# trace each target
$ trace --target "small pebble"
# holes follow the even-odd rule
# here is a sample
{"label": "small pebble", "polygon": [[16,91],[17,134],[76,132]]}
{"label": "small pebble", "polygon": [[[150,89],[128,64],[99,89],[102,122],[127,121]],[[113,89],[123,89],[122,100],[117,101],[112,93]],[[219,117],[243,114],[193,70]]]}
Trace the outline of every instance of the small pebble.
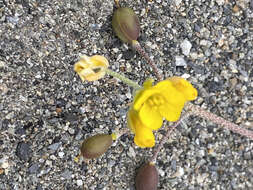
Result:
{"label": "small pebble", "polygon": [[78,180],[76,181],[77,185],[78,186],[82,186],[83,185],[83,181],[82,180]]}
{"label": "small pebble", "polygon": [[50,150],[55,151],[61,146],[61,142],[52,144],[49,146],[48,147]]}
{"label": "small pebble", "polygon": [[64,152],[59,152],[58,155],[60,158],[63,158],[64,154]]}
{"label": "small pebble", "polygon": [[20,142],[17,147],[16,150],[16,154],[21,160],[28,161],[31,157],[32,152],[29,144],[22,142]]}
{"label": "small pebble", "polygon": [[187,65],[183,57],[179,56],[176,56],[175,58],[176,64],[175,62],[176,66],[186,66]]}
{"label": "small pebble", "polygon": [[185,56],[188,56],[190,53],[191,47],[192,49],[192,45],[186,38],[180,45],[182,52]]}

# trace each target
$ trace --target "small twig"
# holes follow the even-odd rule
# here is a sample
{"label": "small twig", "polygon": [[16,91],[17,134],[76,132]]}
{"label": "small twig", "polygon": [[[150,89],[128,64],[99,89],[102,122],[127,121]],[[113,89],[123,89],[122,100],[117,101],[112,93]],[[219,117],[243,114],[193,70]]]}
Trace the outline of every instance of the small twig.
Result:
{"label": "small twig", "polygon": [[132,44],[133,48],[137,50],[138,52],[146,61],[152,68],[152,69],[158,80],[159,81],[163,80],[162,79],[161,75],[160,74],[156,65],[155,64],[150,58],[144,50],[140,45],[138,41],[134,40],[133,39]]}
{"label": "small twig", "polygon": [[240,127],[240,126],[233,123],[224,119],[223,118],[216,115],[207,111],[196,105],[194,105],[190,103],[189,103],[184,107],[187,109],[191,111],[193,115],[199,116],[213,122],[226,128],[236,133],[240,134],[249,138],[253,140],[253,131],[247,130],[246,128]]}
{"label": "small twig", "polygon": [[162,139],[158,146],[154,151],[152,158],[151,157],[150,162],[155,163],[156,161],[157,156],[161,149],[163,145],[166,141],[173,130],[181,123],[182,123],[182,121],[191,115],[190,111],[189,113],[187,113],[172,126],[169,127],[165,135]]}

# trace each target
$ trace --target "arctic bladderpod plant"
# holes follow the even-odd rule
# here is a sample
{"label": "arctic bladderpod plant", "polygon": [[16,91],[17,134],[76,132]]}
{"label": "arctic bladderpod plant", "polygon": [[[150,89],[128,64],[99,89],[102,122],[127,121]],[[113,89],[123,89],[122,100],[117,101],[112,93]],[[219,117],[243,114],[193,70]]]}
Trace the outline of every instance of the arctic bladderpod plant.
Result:
{"label": "arctic bladderpod plant", "polygon": [[[92,81],[102,79],[106,73],[119,79],[133,88],[134,98],[127,115],[127,124],[125,124],[135,136],[134,143],[141,148],[150,148],[155,146],[155,138],[153,131],[162,127],[164,120],[176,123],[168,128],[166,133],[154,151],[152,158],[138,170],[135,182],[137,190],[156,190],[158,186],[158,182],[159,176],[155,165],[157,156],[166,140],[174,129],[185,119],[191,115],[195,115],[211,121],[232,131],[247,137],[253,140],[253,132],[228,121],[189,102],[197,98],[197,91],[191,83],[180,77],[174,76],[163,80],[158,70],[156,65],[149,57],[141,47],[137,40],[140,33],[140,25],[138,17],[132,9],[125,7],[120,7],[118,0],[115,1],[117,8],[113,13],[112,26],[115,33],[123,42],[129,44],[140,53],[151,67],[159,82],[153,85],[154,79],[147,79],[142,86],[120,74],[109,69],[108,70],[109,62],[104,56],[96,55],[89,57],[85,55],[81,57],[79,61],[75,64],[74,69],[78,74],[82,81]],[[107,151],[115,140],[123,134],[127,132],[125,128],[111,134],[98,134],[84,140],[81,146],[81,155],[86,159],[91,159],[99,157]]]}

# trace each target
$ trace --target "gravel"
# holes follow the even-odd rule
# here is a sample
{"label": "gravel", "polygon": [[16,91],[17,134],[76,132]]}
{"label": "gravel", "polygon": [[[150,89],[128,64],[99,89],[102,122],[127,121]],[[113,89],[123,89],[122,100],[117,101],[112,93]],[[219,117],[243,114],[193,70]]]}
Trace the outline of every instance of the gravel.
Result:
{"label": "gravel", "polygon": [[[154,77],[145,61],[127,45],[120,42],[112,32],[111,22],[114,0],[94,1],[90,0],[80,1],[18,1],[5,0],[0,2],[0,190],[13,190],[34,189],[38,190],[55,189],[84,189],[95,190],[134,189],[134,178],[137,168],[150,158],[152,150],[138,148],[133,143],[133,135],[123,135],[101,158],[77,163],[73,159],[79,154],[79,148],[83,139],[98,133],[109,133],[116,129],[126,127],[126,114],[133,97],[131,88],[109,76],[94,82],[82,82],[73,69],[73,64],[78,61],[80,55],[85,54],[90,56],[96,54],[103,55],[108,58],[112,70],[123,73],[129,78],[141,84],[149,77]],[[140,18],[141,28],[140,43],[155,62],[164,77],[176,75],[185,76],[198,89],[199,97],[194,103],[237,124],[253,129],[253,7],[253,0],[235,0],[150,1],[120,1],[125,6],[133,8]],[[253,190],[253,141],[224,129],[198,117],[191,117],[175,130],[158,155],[157,166],[160,177],[158,189],[164,190],[173,189],[215,189],[219,190],[236,189]],[[163,128],[156,133],[156,140],[160,141],[167,128]]]}

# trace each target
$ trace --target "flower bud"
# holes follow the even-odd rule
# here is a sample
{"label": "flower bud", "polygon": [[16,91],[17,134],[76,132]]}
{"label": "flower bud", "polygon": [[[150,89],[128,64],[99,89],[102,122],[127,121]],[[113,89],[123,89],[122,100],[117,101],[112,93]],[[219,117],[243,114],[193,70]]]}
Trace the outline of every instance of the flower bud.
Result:
{"label": "flower bud", "polygon": [[95,55],[91,57],[89,57],[85,55],[82,55],[80,59],[74,66],[74,71],[77,72],[81,79],[83,81],[87,80],[88,81],[94,81],[104,77],[105,74],[108,67],[109,66],[108,61],[105,57],[99,55]]}
{"label": "flower bud", "polygon": [[113,140],[112,137],[112,135],[104,134],[97,134],[97,135],[90,137],[83,141],[81,148],[81,153],[83,157],[89,159],[96,158],[100,156],[106,152],[111,145]]}
{"label": "flower bud", "polygon": [[125,7],[123,8],[119,8],[114,12],[112,20],[112,25],[113,29],[118,37],[124,42],[126,43],[130,43],[131,44],[133,40],[137,40],[138,37],[140,32],[140,25],[139,20],[137,16],[133,10],[129,8]]}
{"label": "flower bud", "polygon": [[138,172],[135,180],[136,184],[136,190],[157,190],[158,182],[159,178],[157,170],[154,164],[150,162],[145,164],[138,170]]}

